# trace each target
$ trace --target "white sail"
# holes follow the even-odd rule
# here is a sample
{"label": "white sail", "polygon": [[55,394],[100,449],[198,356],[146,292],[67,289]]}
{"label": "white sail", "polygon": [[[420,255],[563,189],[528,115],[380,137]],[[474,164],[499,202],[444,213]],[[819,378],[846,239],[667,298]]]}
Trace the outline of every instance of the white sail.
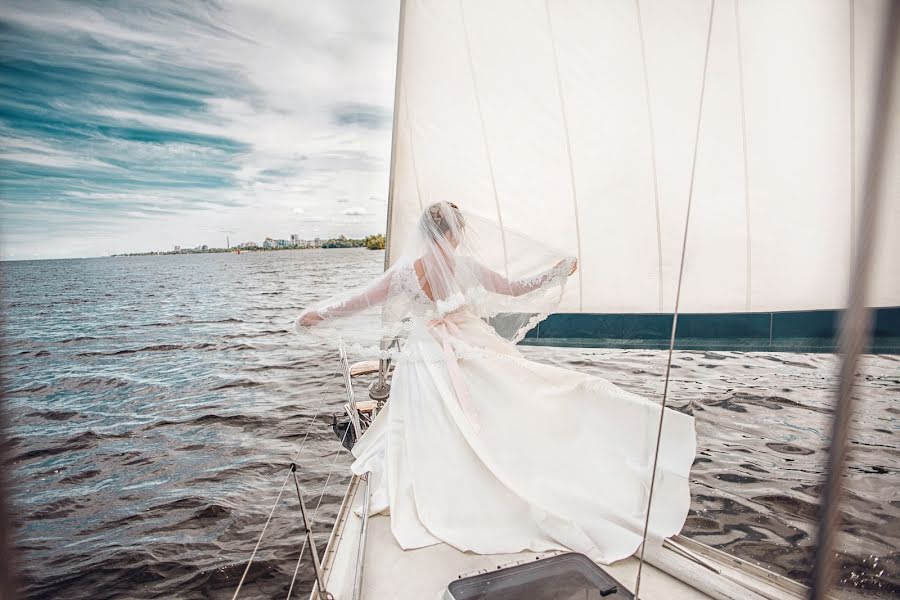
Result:
{"label": "white sail", "polygon": [[[448,199],[579,257],[581,267],[563,307],[568,312],[638,313],[672,312],[688,198],[711,2],[707,0],[461,0],[406,0],[402,14],[392,168],[389,254],[400,256],[404,234],[428,203]],[[845,301],[864,166],[882,21],[887,0],[810,0],[738,2],[718,0],[713,14],[704,102],[700,120],[691,218],[681,304],[681,312],[783,311],[842,307]],[[875,306],[900,306],[900,150],[893,134],[884,179],[885,203],[872,299]]]}

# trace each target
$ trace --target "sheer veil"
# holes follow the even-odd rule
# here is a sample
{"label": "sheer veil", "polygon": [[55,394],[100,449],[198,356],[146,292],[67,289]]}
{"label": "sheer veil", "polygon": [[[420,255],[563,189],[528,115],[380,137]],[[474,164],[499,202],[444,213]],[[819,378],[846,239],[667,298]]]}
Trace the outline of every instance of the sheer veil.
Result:
{"label": "sheer veil", "polygon": [[466,212],[453,203],[439,202],[427,207],[414,227],[411,238],[401,245],[402,255],[393,257],[392,266],[372,282],[310,306],[296,319],[295,329],[298,333],[326,338],[374,356],[394,353],[402,347],[403,341],[415,327],[463,315],[483,319],[503,338],[516,342],[558,307],[566,288],[566,281],[575,268],[575,259],[507,228],[501,228],[496,221]]}

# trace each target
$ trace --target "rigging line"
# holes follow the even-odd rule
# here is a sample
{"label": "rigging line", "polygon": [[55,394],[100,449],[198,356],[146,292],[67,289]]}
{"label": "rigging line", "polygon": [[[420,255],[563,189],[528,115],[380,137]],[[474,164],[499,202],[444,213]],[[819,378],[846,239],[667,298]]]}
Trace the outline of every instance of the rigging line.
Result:
{"label": "rigging line", "polygon": [[663,263],[661,233],[661,221],[658,188],[655,136],[650,98],[649,78],[642,18],[641,17],[640,0],[635,0],[636,17],[640,42],[643,78],[646,102],[651,156],[652,182],[655,211],[657,242],[658,266],[658,292],[659,312],[663,312],[664,308],[663,283]]}
{"label": "rigging line", "polygon": [[701,81],[697,118],[686,214],[678,278],[676,290],[674,311],[667,360],[663,393],[653,462],[646,514],[643,531],[638,570],[636,580],[634,598],[639,600],[639,595],[644,555],[647,542],[649,523],[659,455],[674,348],[676,331],[689,228],[698,150],[706,83],[712,29],[716,0],[711,0],[710,4],[704,60]]}
{"label": "rigging line", "polygon": [[286,485],[290,477],[291,473],[289,472],[283,483],[276,499],[272,507],[259,538],[249,559],[233,596],[231,600],[236,600],[247,575],[253,560],[258,550],[265,533],[271,521],[272,517],[284,491]]}
{"label": "rigging line", "polygon": [[878,72],[877,88],[870,124],[871,132],[864,183],[857,247],[851,272],[847,307],[841,317],[840,334],[840,350],[841,360],[836,404],[832,421],[831,444],[828,459],[825,485],[817,530],[815,559],[809,598],[813,600],[824,600],[834,582],[834,544],[840,525],[840,501],[843,489],[843,480],[848,451],[849,433],[854,406],[854,387],[860,354],[864,352],[869,340],[873,313],[868,305],[879,210],[884,195],[882,171],[886,166],[887,138],[891,130],[890,125],[898,54],[900,49],[900,2],[889,2],[883,33]]}
{"label": "rigging line", "polygon": [[743,59],[740,11],[740,0],[734,0],[734,8],[738,71],[739,92],[741,116],[741,127],[743,166],[746,237],[746,311],[751,311],[751,299],[752,279],[751,266],[752,262],[750,194],[749,183],[748,150],[746,120],[745,90],[744,85]]}
{"label": "rigging line", "polygon": [[[309,528],[312,528],[321,505],[329,483],[335,468],[338,457],[345,451],[344,442],[351,428],[348,427],[341,440],[339,449],[336,451],[335,456],[320,495],[315,509],[309,523]],[[302,559],[304,553],[307,546],[308,539],[304,535],[304,540],[293,574],[290,586],[285,600],[289,600],[293,589]]]}
{"label": "rigging line", "polygon": [[[250,557],[232,598],[232,600],[236,600],[258,550],[288,481],[291,473],[289,472],[281,487],[252,553]],[[300,446],[291,459],[291,463],[294,463],[299,456],[303,448],[310,433],[313,424],[317,418],[328,394],[328,389],[337,374],[338,370],[336,369],[327,383],[314,416],[310,419],[308,427]]]}
{"label": "rigging line", "polygon": [[294,455],[291,461],[292,463],[296,461],[304,447],[309,436],[313,425],[318,417],[324,404],[325,399],[329,393],[328,390],[337,374],[339,370],[337,367],[327,382],[318,406],[313,416],[309,421],[306,432],[297,451]]}
{"label": "rigging line", "polygon": [[579,311],[583,310],[583,292],[584,270],[582,260],[581,233],[574,166],[566,107],[561,80],[556,42],[552,21],[549,0],[545,0],[548,30],[552,49],[555,69],[557,88],[560,105],[568,162],[568,166],[575,220],[578,265],[581,269],[578,279],[579,287]]}
{"label": "rigging line", "polygon": [[471,77],[477,110],[479,117],[483,142],[487,159],[488,170],[494,198],[504,255],[504,271],[507,278],[509,277],[509,263],[506,236],[495,178],[490,149],[488,141],[484,117],[474,67],[471,49],[471,42],[465,16],[464,1],[459,0],[459,10],[464,36],[470,76]]}

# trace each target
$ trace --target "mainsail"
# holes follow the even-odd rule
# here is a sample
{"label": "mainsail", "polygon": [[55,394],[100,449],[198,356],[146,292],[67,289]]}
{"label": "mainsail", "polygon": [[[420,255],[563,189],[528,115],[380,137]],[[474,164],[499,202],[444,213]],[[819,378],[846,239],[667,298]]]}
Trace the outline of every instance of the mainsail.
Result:
{"label": "mainsail", "polygon": [[[424,205],[446,199],[577,256],[581,267],[562,308],[571,313],[669,313],[673,310],[693,157],[697,153],[680,313],[746,313],[840,309],[845,303],[858,212],[882,24],[889,0],[815,0],[788,2],[718,2],[712,19],[704,104],[699,104],[710,10],[710,1],[624,0],[493,0],[489,2],[407,0],[402,13],[389,218],[389,256],[402,253],[403,231],[413,226]],[[879,308],[900,304],[900,136],[891,135],[871,303]]]}

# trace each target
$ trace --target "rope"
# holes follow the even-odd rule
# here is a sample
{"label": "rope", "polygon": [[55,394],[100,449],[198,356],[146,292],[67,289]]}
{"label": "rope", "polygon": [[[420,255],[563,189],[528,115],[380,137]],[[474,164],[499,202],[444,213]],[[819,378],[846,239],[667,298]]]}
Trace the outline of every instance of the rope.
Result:
{"label": "rope", "polygon": [[310,434],[312,427],[319,415],[324,404],[325,399],[328,394],[328,389],[331,384],[338,373],[339,369],[335,369],[331,377],[326,384],[325,389],[315,413],[309,422],[306,433],[301,441],[300,446],[290,462],[294,463],[299,456]]}
{"label": "rope", "polygon": [[672,326],[667,361],[663,394],[652,469],[650,487],[640,553],[639,563],[634,596],[635,600],[639,600],[639,595],[644,555],[647,540],[652,501],[656,478],[660,445],[662,434],[674,347],[687,244],[695,176],[706,79],[713,20],[716,0],[711,0],[710,5],[707,35],[702,75],[697,119],[687,206],[683,239]]}
{"label": "rope", "polygon": [[[342,454],[345,449],[343,444],[350,430],[349,426],[341,440],[340,448],[336,451],[334,461],[333,461],[312,516],[308,527],[311,529],[314,523],[336,465],[338,457]],[[308,540],[305,537],[293,574],[290,586],[285,600],[290,600],[303,555],[307,546]]]}
{"label": "rope", "polygon": [[266,521],[261,533],[243,573],[233,596],[231,600],[236,600],[247,575],[253,560],[258,550],[265,533],[271,521],[273,515],[283,493],[283,491],[290,477],[290,473],[289,472],[283,483]]}
{"label": "rope", "polygon": [[[231,600],[236,600],[256,555],[282,495],[285,487],[290,478],[291,473],[290,470],[284,480],[255,546],[237,586],[234,594]],[[326,383],[324,392],[314,415],[310,421],[303,439],[298,449],[291,460],[293,464],[303,449],[311,431],[313,423],[315,422],[320,412],[328,393],[328,389],[337,374],[338,370],[335,370],[328,382]]]}

